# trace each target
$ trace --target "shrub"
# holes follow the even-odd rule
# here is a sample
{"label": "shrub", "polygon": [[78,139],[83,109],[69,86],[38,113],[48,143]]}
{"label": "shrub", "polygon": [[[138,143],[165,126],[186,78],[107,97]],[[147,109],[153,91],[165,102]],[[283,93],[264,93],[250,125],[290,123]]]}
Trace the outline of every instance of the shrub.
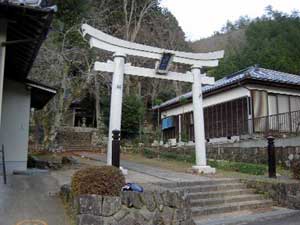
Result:
{"label": "shrub", "polygon": [[293,160],[291,164],[291,171],[292,169],[293,178],[298,179],[300,180],[300,160]]}
{"label": "shrub", "polygon": [[157,158],[158,156],[158,154],[152,150],[147,148],[144,148],[142,154],[143,152],[143,155],[147,158],[152,159],[153,158]]}
{"label": "shrub", "polygon": [[234,171],[248,174],[257,175],[264,175],[267,171],[267,166],[265,165],[254,164],[248,163],[236,162],[232,162],[221,160],[209,160],[208,164],[213,167],[219,169],[227,171]]}
{"label": "shrub", "polygon": [[110,196],[119,196],[122,188],[125,184],[125,178],[122,173],[118,168],[111,166],[100,166],[98,167],[91,167],[79,170],[73,176],[71,185],[72,191],[75,196],[87,194],[92,194]]}

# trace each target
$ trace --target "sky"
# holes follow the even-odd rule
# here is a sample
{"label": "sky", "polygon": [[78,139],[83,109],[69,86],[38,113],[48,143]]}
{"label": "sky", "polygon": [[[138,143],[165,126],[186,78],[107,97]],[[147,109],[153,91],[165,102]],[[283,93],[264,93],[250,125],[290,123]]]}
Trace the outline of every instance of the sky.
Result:
{"label": "sky", "polygon": [[215,31],[219,31],[226,23],[228,21],[236,21],[241,16],[247,15],[251,18],[255,18],[264,14],[265,6],[271,5],[274,10],[290,13],[294,10],[300,11],[300,0],[162,0],[161,5],[169,9],[177,19],[180,25],[186,34],[187,40],[196,40],[211,36]]}

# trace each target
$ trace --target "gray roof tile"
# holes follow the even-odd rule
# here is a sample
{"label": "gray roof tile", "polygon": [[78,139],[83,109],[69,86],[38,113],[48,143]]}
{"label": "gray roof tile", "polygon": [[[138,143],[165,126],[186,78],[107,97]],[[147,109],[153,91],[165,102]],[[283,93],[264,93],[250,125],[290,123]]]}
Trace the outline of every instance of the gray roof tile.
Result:
{"label": "gray roof tile", "polygon": [[[300,85],[300,76],[292,74],[276,71],[268,69],[256,67],[257,66],[253,66],[246,69],[237,72],[221,79],[216,81],[214,85],[207,85],[202,88],[203,93],[205,93],[216,90],[223,87],[236,83],[246,78],[249,78],[255,80],[275,82],[285,84]],[[192,92],[189,92],[182,95],[164,102],[158,106],[154,106],[153,109],[157,109],[159,108],[168,106],[179,102],[181,98],[188,98],[192,97]]]}

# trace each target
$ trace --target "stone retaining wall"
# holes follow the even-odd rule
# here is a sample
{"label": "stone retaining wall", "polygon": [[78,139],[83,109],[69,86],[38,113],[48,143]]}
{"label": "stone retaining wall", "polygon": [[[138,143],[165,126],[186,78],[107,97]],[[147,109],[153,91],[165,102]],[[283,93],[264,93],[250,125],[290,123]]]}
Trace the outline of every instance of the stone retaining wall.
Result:
{"label": "stone retaining wall", "polygon": [[296,182],[282,181],[267,179],[263,180],[259,179],[243,179],[242,182],[246,184],[248,188],[253,188],[257,190],[258,192],[266,194],[281,206],[286,207],[293,209],[300,209],[300,182],[294,181]]}
{"label": "stone retaining wall", "polygon": [[[268,159],[267,152],[267,148],[261,147],[251,147],[247,148],[233,147],[225,147],[219,146],[215,147],[209,146],[207,150],[208,152],[208,158],[213,159],[220,160],[224,160],[240,162],[251,163],[267,164]],[[290,168],[290,162],[296,157],[300,154],[300,147],[275,147],[277,163]]]}
{"label": "stone retaining wall", "polygon": [[[267,164],[267,147],[235,147],[223,145],[207,145],[207,157],[210,159],[221,160],[225,160],[237,162]],[[296,158],[300,158],[300,147],[293,146],[289,147],[275,147],[276,153],[276,157],[277,163],[289,168],[292,160]],[[160,146],[162,147],[145,147],[148,149],[153,151],[154,155],[158,156],[161,152],[171,152],[182,155],[190,155],[194,154],[194,147],[190,146],[171,148],[167,148]]]}
{"label": "stone retaining wall", "polygon": [[77,221],[76,225],[159,225],[195,225],[193,220],[189,201],[183,193],[158,190],[147,190],[143,193],[131,192],[122,192],[120,197],[116,197],[93,195],[83,195],[76,198],[72,197],[69,187],[65,185],[62,188],[61,192],[64,199],[74,210]]}

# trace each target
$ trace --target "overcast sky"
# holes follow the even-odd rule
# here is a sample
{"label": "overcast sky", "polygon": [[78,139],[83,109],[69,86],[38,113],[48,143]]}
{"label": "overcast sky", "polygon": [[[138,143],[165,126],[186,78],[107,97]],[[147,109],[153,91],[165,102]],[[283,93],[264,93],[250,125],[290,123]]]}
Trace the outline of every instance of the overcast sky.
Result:
{"label": "overcast sky", "polygon": [[162,0],[162,6],[166,7],[174,14],[189,40],[197,40],[201,38],[208,37],[212,35],[214,31],[220,30],[227,20],[236,21],[241,16],[247,15],[251,18],[263,15],[265,7],[272,4],[274,10],[277,10],[290,13],[294,10],[300,11],[300,0]]}

